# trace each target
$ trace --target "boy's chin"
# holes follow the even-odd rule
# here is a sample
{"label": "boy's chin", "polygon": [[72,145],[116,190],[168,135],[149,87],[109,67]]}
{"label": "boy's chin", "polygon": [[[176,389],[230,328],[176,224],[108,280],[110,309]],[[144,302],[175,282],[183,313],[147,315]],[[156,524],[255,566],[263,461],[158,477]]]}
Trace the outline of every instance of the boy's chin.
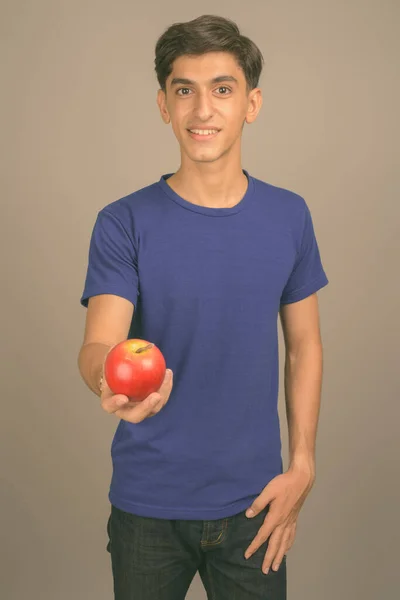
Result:
{"label": "boy's chin", "polygon": [[208,151],[194,152],[184,152],[189,159],[193,162],[198,163],[211,163],[217,161],[221,157],[223,153],[214,149],[209,149]]}

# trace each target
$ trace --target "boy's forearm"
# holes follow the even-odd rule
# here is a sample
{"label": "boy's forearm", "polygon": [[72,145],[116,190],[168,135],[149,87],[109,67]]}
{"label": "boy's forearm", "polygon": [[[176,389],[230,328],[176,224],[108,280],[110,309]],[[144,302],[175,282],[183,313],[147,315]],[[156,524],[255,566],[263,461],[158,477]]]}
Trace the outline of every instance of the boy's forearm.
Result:
{"label": "boy's forearm", "polygon": [[99,387],[100,379],[102,374],[104,361],[108,352],[112,346],[100,343],[92,343],[82,346],[78,359],[78,365],[80,373],[87,386],[98,396],[100,397],[101,393]]}
{"label": "boy's forearm", "polygon": [[315,477],[315,455],[317,428],[319,416],[321,397],[323,360],[322,344],[318,343],[305,344],[291,355],[286,354],[285,369],[285,398],[289,440],[289,468],[297,468],[308,471],[313,479]]}

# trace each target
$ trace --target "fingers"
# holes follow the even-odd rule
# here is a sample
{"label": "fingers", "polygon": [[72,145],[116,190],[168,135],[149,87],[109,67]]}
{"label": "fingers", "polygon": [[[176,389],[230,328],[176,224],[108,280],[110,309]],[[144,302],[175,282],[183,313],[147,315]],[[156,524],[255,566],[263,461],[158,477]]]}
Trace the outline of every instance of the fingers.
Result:
{"label": "fingers", "polygon": [[167,369],[165,374],[164,379],[160,387],[157,391],[162,397],[166,398],[166,400],[168,399],[172,389],[173,383],[173,374],[172,370],[168,369]]}
{"label": "fingers", "polygon": [[262,565],[263,574],[267,574],[272,566],[273,571],[277,571],[286,557],[288,551],[293,543],[297,523],[291,524],[277,526],[271,534],[261,527],[258,533],[249,547],[245,554],[246,560],[259,549],[263,543],[268,540],[268,544]]}
{"label": "fingers", "polygon": [[159,412],[167,402],[170,396],[172,390],[173,384],[173,374],[171,370],[167,368],[164,379],[160,387],[155,394],[160,396],[160,401],[152,406],[152,410],[149,416],[153,416]]}
{"label": "fingers", "polygon": [[245,558],[247,559],[251,557],[261,546],[265,542],[266,542],[269,536],[264,526],[261,526],[256,535],[247,549],[245,553]]}
{"label": "fingers", "polygon": [[112,391],[108,388],[107,383],[103,389],[103,393],[101,398],[102,402],[102,406],[106,412],[115,414],[119,418],[134,423],[138,423],[149,417],[153,416],[161,410],[168,400],[172,391],[173,381],[173,375],[171,370],[167,369],[164,379],[159,389],[142,401],[138,402],[129,401],[127,396],[121,394],[113,395]]}
{"label": "fingers", "polygon": [[286,526],[279,540],[279,535],[274,540],[272,535],[263,563],[262,569],[265,574],[267,574],[272,564],[272,569],[276,572],[279,568],[293,544],[296,532],[297,521]]}
{"label": "fingers", "polygon": [[135,424],[141,422],[145,419],[153,415],[160,410],[163,400],[158,392],[149,395],[146,399],[140,402],[129,402],[115,411],[115,415],[119,418]]}
{"label": "fingers", "polygon": [[286,541],[288,536],[288,532],[283,528],[277,528],[271,536],[269,540],[267,550],[264,558],[262,567],[262,571],[266,574],[268,573],[272,563],[273,563],[273,570],[276,571],[281,563],[287,547]]}
{"label": "fingers", "polygon": [[101,399],[101,406],[106,412],[110,414],[114,413],[123,406],[129,402],[129,398],[127,396],[120,394],[116,395],[110,394],[106,394],[103,392]]}
{"label": "fingers", "polygon": [[125,395],[121,394],[114,394],[110,388],[104,376],[103,375],[102,389],[100,399],[101,397],[101,406],[107,413],[111,414],[116,412],[120,408],[129,402],[129,398]]}
{"label": "fingers", "polygon": [[259,529],[255,537],[247,549],[245,553],[245,558],[248,558],[258,550],[260,546],[270,538],[275,535],[276,538],[277,533],[282,532],[284,526],[280,524],[276,513],[272,506],[269,510],[266,516],[262,525]]}

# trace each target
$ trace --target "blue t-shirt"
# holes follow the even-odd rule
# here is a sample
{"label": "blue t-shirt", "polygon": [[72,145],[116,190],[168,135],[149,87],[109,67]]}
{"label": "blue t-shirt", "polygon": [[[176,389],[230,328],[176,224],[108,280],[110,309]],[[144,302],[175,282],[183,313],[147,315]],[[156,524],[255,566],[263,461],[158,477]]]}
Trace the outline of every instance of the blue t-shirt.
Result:
{"label": "blue t-shirt", "polygon": [[87,275],[81,302],[84,307],[92,295],[107,294],[122,296],[134,304],[135,310],[128,337],[148,340],[158,345],[174,375],[174,386],[168,402],[158,414],[135,425],[120,419],[111,447],[113,469],[109,495],[110,502],[120,509],[139,515],[159,518],[212,520],[231,516],[246,509],[272,478],[282,473],[280,426],[278,412],[278,321],[280,304],[300,301],[329,283],[321,261],[310,212],[303,197],[252,177],[244,170],[249,182],[245,195],[235,207],[213,208],[196,205],[180,197],[165,181],[171,174],[163,175],[159,181],[107,205],[98,213],[90,243]]}

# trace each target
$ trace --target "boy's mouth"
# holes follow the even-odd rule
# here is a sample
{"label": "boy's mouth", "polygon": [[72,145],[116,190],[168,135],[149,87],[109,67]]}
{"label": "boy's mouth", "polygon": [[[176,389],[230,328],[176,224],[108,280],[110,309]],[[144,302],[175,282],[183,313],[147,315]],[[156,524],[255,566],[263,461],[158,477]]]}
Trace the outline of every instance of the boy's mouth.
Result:
{"label": "boy's mouth", "polygon": [[215,128],[206,129],[202,129],[192,128],[194,129],[189,129],[187,130],[190,136],[194,139],[202,141],[213,139],[214,139],[219,132],[221,130],[219,130]]}

